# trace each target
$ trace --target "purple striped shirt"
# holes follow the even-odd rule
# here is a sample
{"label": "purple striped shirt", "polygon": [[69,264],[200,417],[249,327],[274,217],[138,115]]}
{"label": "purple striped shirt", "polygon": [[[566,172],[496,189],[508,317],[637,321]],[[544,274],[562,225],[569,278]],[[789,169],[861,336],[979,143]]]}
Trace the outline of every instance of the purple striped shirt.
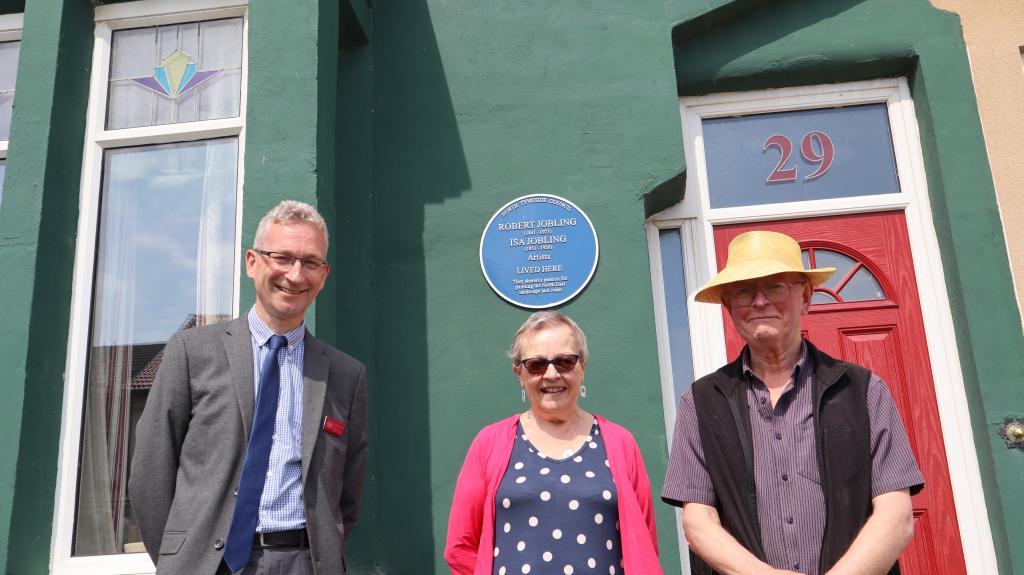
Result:
{"label": "purple striped shirt", "polygon": [[[804,345],[790,381],[773,409],[767,387],[750,369],[748,351],[742,357],[752,434],[757,507],[762,543],[768,563],[774,567],[816,575],[826,518],[825,499],[821,486],[816,455],[810,379],[814,371]],[[872,373],[867,395],[872,461],[872,497],[922,484],[923,480],[909,445],[904,427],[887,386],[881,378]],[[705,464],[691,387],[682,395],[662,496],[668,500],[716,506],[717,499]]]}

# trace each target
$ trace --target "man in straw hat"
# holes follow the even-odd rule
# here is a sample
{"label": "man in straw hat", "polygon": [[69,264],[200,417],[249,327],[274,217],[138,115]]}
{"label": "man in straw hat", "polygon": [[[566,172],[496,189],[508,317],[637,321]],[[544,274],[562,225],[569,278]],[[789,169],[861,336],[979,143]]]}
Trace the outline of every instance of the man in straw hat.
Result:
{"label": "man in straw hat", "polygon": [[695,573],[792,574],[898,573],[897,556],[913,535],[911,496],[923,487],[923,480],[909,446],[906,434],[886,384],[868,369],[827,356],[801,337],[801,317],[808,313],[813,290],[836,272],[834,268],[805,269],[798,243],[782,233],[752,230],[730,242],[726,267],[694,296],[697,301],[722,304],[747,345],[736,360],[695,382],[682,396],[662,497],[668,504],[683,507],[683,525]]}

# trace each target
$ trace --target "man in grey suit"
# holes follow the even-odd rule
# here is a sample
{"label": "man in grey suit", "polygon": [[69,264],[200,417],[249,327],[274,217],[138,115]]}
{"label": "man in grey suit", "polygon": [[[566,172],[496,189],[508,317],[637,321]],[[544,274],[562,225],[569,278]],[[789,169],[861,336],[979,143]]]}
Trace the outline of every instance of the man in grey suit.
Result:
{"label": "man in grey suit", "polygon": [[312,206],[287,200],[268,212],[259,225],[252,248],[246,251],[246,271],[256,286],[256,303],[247,314],[232,321],[180,331],[171,338],[139,424],[128,489],[145,545],[160,575],[221,575],[229,573],[345,574],[344,547],[359,508],[367,451],[367,395],[364,365],[305,331],[304,314],[325,283],[330,267],[326,260],[328,241],[325,222]]}

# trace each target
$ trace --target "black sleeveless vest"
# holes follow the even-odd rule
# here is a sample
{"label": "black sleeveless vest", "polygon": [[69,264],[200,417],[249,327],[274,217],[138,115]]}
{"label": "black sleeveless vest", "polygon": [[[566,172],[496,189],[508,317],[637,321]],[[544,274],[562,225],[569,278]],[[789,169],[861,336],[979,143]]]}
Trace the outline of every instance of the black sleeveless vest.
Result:
{"label": "black sleeveless vest", "polygon": [[[832,358],[806,342],[810,364],[815,369],[811,379],[817,458],[826,505],[826,520],[821,548],[819,572],[824,573],[840,559],[856,536],[872,511],[871,486],[870,426],[866,401],[871,372],[865,368]],[[764,561],[757,510],[752,447],[752,436],[741,357],[695,382],[693,392],[699,431],[707,468],[718,499],[718,511],[723,527],[754,555]],[[691,571],[694,575],[715,573],[695,553],[691,553]],[[897,563],[888,571],[889,575],[899,575]]]}

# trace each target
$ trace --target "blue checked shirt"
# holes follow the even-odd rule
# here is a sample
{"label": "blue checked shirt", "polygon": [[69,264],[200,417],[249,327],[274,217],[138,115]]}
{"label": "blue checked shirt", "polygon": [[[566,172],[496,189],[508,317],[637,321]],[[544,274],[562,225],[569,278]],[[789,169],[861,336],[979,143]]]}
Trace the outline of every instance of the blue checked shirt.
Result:
{"label": "blue checked shirt", "polygon": [[[280,370],[280,392],[267,477],[260,502],[256,532],[274,532],[304,528],[305,520],[302,500],[301,459],[304,340],[305,330],[304,323],[293,330],[283,334],[287,340],[287,347],[281,349],[278,354]],[[254,367],[254,383],[257,399],[259,392],[258,385],[262,363],[268,352],[267,344],[269,339],[275,333],[259,318],[254,308],[248,312],[248,321],[252,340]]]}

